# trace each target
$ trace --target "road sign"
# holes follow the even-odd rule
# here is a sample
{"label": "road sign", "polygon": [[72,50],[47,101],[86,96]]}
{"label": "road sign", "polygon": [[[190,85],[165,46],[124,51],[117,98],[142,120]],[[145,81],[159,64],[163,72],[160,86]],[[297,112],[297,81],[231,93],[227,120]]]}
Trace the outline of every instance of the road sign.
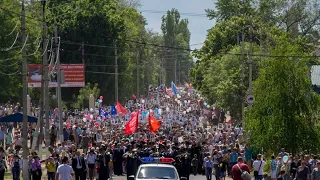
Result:
{"label": "road sign", "polygon": [[254,96],[252,95],[248,95],[246,98],[246,102],[250,105],[252,105],[254,102]]}

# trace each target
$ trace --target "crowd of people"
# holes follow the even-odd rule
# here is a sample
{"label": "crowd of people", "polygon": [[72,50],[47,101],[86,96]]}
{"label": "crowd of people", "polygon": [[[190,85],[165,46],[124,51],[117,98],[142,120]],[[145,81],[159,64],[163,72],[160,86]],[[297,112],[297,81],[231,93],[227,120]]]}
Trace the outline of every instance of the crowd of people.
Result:
{"label": "crowd of people", "polygon": [[[76,180],[93,179],[102,180],[111,179],[115,176],[127,175],[128,180],[130,175],[135,175],[143,157],[168,157],[175,158],[173,164],[178,171],[180,177],[185,177],[189,180],[190,175],[205,175],[207,180],[211,180],[213,175],[216,179],[224,179],[228,176],[236,180],[244,179],[246,172],[254,171],[254,178],[258,180],[266,179],[270,175],[272,179],[320,180],[319,162],[316,156],[311,157],[307,155],[293,156],[283,151],[277,156],[272,157],[270,171],[267,176],[264,171],[265,167],[268,163],[263,160],[263,156],[254,152],[246,144],[247,137],[243,136],[244,130],[241,124],[235,124],[232,119],[228,118],[228,113],[208,106],[201,96],[189,88],[180,88],[179,93],[156,89],[151,91],[147,97],[138,99],[134,96],[120,107],[110,106],[104,106],[100,96],[100,102],[96,108],[69,111],[63,113],[63,141],[59,141],[59,122],[55,115],[57,111],[53,109],[51,113],[50,135],[50,142],[44,142],[49,148],[50,155],[45,158],[34,149],[30,141],[29,171],[30,179],[39,180],[45,176],[49,180],[69,180],[73,175]],[[4,159],[0,163],[0,180],[4,178],[4,172],[10,168],[13,180],[20,179],[22,166],[21,155],[21,127],[17,124],[3,124],[0,133],[0,140],[5,148],[0,149],[0,159]],[[139,111],[139,125],[133,134],[125,134],[125,127],[127,123]],[[0,106],[0,115],[5,116],[20,111],[20,105],[8,105]],[[151,115],[160,122],[160,127],[155,131],[151,131],[148,119]],[[31,142],[36,135],[37,124],[29,124],[29,138]],[[127,113],[121,113],[123,107]]]}

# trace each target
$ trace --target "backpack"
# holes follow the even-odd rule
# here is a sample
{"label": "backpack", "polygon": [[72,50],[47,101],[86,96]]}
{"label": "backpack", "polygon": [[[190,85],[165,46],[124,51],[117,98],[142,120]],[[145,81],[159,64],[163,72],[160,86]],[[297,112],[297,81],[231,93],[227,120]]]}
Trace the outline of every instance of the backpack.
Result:
{"label": "backpack", "polygon": [[252,179],[250,174],[246,171],[243,171],[238,164],[236,164],[240,171],[241,172],[241,176],[242,180],[251,180]]}
{"label": "backpack", "polygon": [[20,169],[20,165],[19,161],[20,160],[14,162],[14,168]]}

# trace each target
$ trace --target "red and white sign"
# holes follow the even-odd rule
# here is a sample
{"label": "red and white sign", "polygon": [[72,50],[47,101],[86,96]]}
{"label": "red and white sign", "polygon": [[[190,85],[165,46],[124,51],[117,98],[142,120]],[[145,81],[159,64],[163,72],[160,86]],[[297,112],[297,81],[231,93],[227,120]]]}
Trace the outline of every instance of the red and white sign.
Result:
{"label": "red and white sign", "polygon": [[[64,84],[61,84],[61,87],[84,87],[85,85],[85,74],[84,72],[85,68],[84,64],[61,64],[61,71],[64,72],[65,82]],[[28,87],[41,87],[41,65],[39,64],[29,64],[28,67]],[[57,82],[55,82],[54,78],[51,78],[49,82],[49,87],[57,87]]]}

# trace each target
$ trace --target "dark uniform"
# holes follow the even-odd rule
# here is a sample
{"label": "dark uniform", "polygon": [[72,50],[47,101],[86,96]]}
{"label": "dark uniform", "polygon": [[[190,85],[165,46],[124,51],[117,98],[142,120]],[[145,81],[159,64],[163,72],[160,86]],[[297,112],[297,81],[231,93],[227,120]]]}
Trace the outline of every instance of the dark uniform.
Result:
{"label": "dark uniform", "polygon": [[123,171],[122,173],[122,167],[123,169],[122,165],[124,150],[122,149],[116,148],[115,150],[114,148],[113,154],[113,158],[114,170],[114,174],[119,176],[122,175]]}
{"label": "dark uniform", "polygon": [[97,162],[99,166],[99,180],[108,180],[109,178],[109,163],[111,159],[111,158],[109,153],[103,153],[97,157]]}
{"label": "dark uniform", "polygon": [[140,161],[140,157],[138,155],[135,150],[133,152],[129,152],[124,154],[124,158],[126,158],[126,169],[127,179],[129,180],[129,176],[133,175],[135,176],[137,172],[138,168],[141,163]]}

